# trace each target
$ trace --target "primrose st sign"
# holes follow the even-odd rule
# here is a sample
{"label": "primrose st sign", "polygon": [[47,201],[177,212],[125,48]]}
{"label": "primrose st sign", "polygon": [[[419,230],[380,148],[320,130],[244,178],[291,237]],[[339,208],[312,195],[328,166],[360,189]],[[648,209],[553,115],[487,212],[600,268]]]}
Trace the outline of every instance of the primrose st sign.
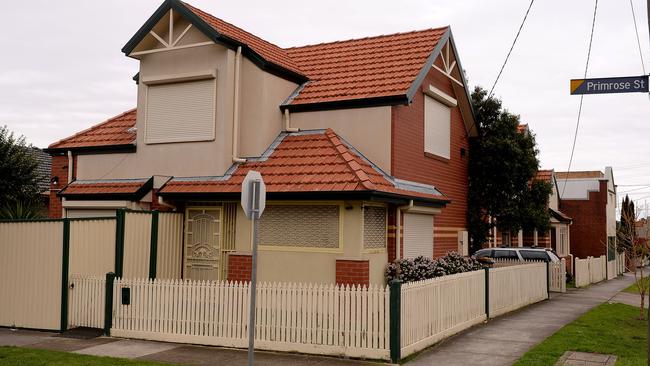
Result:
{"label": "primrose st sign", "polygon": [[589,79],[571,79],[570,86],[571,95],[590,94],[630,93],[637,92],[648,92],[648,75],[643,76],[625,77],[597,78]]}

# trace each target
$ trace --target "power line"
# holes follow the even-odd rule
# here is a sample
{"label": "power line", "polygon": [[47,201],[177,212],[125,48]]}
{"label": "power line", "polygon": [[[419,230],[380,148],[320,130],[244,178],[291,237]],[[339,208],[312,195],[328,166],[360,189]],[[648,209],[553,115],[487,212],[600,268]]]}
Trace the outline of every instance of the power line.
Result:
{"label": "power line", "polygon": [[509,51],[493,84],[488,95],[488,99],[492,95],[496,85],[504,69],[513,50],[517,40],[526,21],[526,20],[534,2],[534,0],[531,0],[527,10],[514,39]]}
{"label": "power line", "polygon": [[632,13],[633,20],[635,31],[637,42],[643,73],[643,75],[646,75],[645,66],[641,47],[640,42],[639,34],[637,26],[636,18],[633,4],[632,0],[630,0],[630,5]]}
{"label": "power line", "polygon": [[[572,161],[574,154],[577,138],[579,128],[584,96],[585,95],[581,94],[576,125],[573,141],[567,173],[563,187],[561,197],[563,196],[565,191],[569,175],[568,174],[571,170]],[[594,9],[591,29],[589,41],[588,51],[586,63],[584,73],[583,79],[586,79],[590,58],[592,46],[594,30],[598,4],[598,0],[595,0],[595,4]]]}

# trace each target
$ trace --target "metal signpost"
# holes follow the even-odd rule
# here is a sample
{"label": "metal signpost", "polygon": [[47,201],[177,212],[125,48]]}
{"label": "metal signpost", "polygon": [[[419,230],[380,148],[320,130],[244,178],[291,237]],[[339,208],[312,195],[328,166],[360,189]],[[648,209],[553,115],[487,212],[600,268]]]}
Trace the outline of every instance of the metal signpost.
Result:
{"label": "metal signpost", "polygon": [[241,193],[241,205],[247,217],[251,220],[253,227],[252,250],[252,263],[251,274],[249,319],[248,332],[249,343],[248,350],[248,365],[252,366],[254,359],[254,347],[256,296],[257,255],[258,235],[258,224],[257,222],[265,208],[266,194],[266,188],[260,172],[250,170],[242,182]]}
{"label": "metal signpost", "polygon": [[570,86],[571,95],[590,94],[604,94],[619,93],[648,92],[648,75],[642,75],[644,76],[622,77],[599,78],[583,79],[571,79]]}

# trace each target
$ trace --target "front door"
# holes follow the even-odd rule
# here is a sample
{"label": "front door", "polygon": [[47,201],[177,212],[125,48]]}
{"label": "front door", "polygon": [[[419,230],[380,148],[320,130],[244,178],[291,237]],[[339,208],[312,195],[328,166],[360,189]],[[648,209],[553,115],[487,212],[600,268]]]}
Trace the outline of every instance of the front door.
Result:
{"label": "front door", "polygon": [[219,280],[220,267],[221,227],[221,207],[210,207],[208,208],[188,208],[186,214],[186,234],[184,258],[184,278],[195,280]]}

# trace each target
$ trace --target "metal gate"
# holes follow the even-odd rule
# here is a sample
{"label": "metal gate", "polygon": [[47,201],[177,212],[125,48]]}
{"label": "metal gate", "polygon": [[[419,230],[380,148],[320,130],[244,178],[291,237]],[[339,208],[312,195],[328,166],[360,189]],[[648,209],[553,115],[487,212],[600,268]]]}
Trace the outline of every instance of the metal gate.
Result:
{"label": "metal gate", "polygon": [[193,207],[187,209],[186,216],[186,233],[184,263],[185,269],[183,278],[197,280],[220,280],[221,254],[221,233],[222,211],[222,207]]}

